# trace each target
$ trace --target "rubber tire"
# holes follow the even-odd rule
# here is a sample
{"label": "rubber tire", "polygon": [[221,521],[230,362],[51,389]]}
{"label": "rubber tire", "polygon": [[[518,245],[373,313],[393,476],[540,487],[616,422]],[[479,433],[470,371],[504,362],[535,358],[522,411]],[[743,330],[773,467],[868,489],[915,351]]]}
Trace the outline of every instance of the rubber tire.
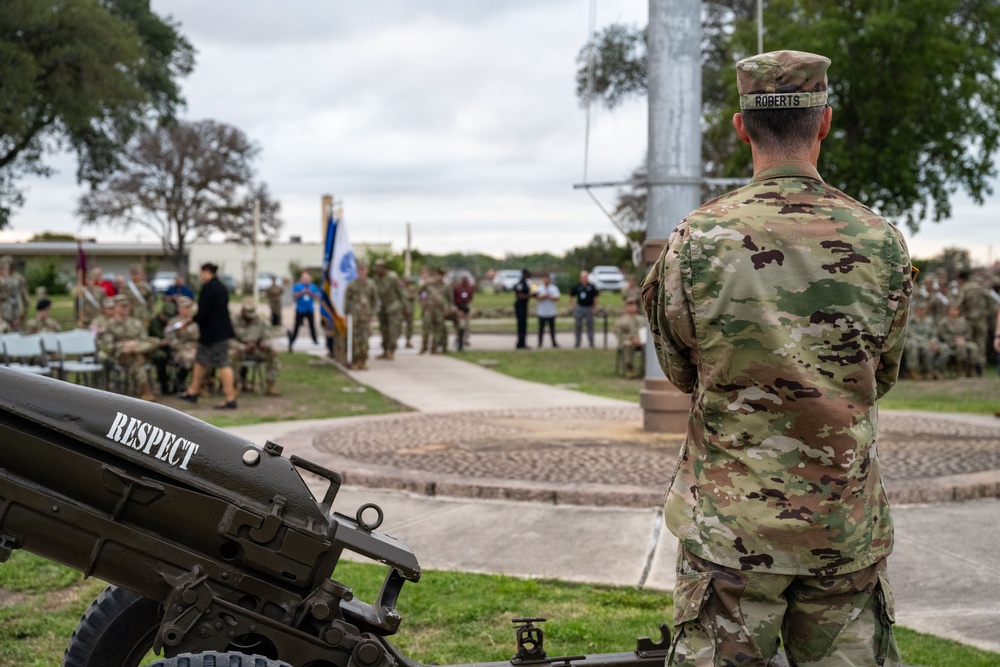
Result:
{"label": "rubber tire", "polygon": [[250,655],[233,652],[205,652],[194,654],[190,653],[180,654],[171,658],[162,659],[153,663],[148,667],[291,667],[288,663],[256,655]]}
{"label": "rubber tire", "polygon": [[80,620],[69,641],[63,660],[63,667],[136,667],[152,647],[162,616],[159,603],[117,586],[109,586],[93,602]]}

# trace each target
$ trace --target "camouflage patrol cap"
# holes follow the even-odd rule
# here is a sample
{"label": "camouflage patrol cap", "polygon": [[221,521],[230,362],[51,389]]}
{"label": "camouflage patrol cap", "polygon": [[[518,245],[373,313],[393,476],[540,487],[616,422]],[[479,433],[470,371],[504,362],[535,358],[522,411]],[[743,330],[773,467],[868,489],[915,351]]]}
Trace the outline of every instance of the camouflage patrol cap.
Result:
{"label": "camouflage patrol cap", "polygon": [[740,109],[801,109],[826,105],[828,98],[828,82],[826,73],[831,61],[828,57],[800,51],[782,50],[748,57],[737,63],[737,86],[740,97]]}
{"label": "camouflage patrol cap", "polygon": [[106,297],[101,302],[103,308],[111,308],[115,305],[115,301],[113,297]]}
{"label": "camouflage patrol cap", "polygon": [[115,306],[122,305],[130,305],[130,302],[128,296],[124,294],[119,294],[112,297],[112,301]]}
{"label": "camouflage patrol cap", "polygon": [[241,310],[244,312],[256,312],[256,304],[253,297],[244,297],[241,302]]}
{"label": "camouflage patrol cap", "polygon": [[189,307],[194,305],[194,301],[190,297],[182,296],[178,296],[175,300],[178,308],[183,307]]}
{"label": "camouflage patrol cap", "polygon": [[625,306],[626,305],[638,305],[638,300],[634,297],[627,297],[624,301]]}
{"label": "camouflage patrol cap", "polygon": [[134,263],[129,265],[129,272],[132,274],[136,274],[141,273],[143,270],[142,264]]}
{"label": "camouflage patrol cap", "polygon": [[0,256],[0,265],[9,266],[13,264],[13,257],[9,255]]}

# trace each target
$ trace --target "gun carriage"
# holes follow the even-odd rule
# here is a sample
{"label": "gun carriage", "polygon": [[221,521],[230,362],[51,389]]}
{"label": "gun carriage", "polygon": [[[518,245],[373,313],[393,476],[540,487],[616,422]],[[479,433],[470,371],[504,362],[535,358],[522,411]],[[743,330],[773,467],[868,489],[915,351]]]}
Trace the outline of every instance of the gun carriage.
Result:
{"label": "gun carriage", "polygon": [[[350,515],[334,510],[341,475],[294,455],[286,458],[279,444],[257,445],[167,407],[0,367],[0,561],[6,561],[13,549],[24,549],[112,584],[92,604],[69,641],[63,664],[67,667],[135,667],[151,649],[166,656],[155,665],[177,667],[223,664],[264,667],[418,667],[388,640],[402,622],[395,606],[405,582],[418,582],[421,567],[407,545],[379,531],[383,511],[369,502]],[[516,619],[517,653],[509,662],[485,663],[497,667],[558,664],[570,667],[651,667],[662,665],[668,643],[665,625],[657,642],[642,637],[633,652],[551,658],[545,654],[539,619]],[[345,550],[385,565],[388,570],[377,598],[370,603],[356,599],[350,587],[332,577]],[[314,498],[300,471],[320,477],[327,484],[323,498]]]}

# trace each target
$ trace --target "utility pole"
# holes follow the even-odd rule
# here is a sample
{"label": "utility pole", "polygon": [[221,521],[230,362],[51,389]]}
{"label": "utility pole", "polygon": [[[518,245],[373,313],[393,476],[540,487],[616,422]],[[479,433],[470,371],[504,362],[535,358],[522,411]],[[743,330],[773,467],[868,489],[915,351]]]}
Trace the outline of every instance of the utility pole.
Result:
{"label": "utility pole", "polygon": [[[648,51],[648,165],[647,232],[643,250],[643,261],[647,268],[656,261],[671,231],[691,211],[701,205],[701,167],[701,4],[700,0],[649,0]],[[645,346],[645,384],[639,398],[644,412],[644,429],[648,431],[683,433],[686,429],[690,397],[676,390],[665,377],[657,361],[651,340]]]}

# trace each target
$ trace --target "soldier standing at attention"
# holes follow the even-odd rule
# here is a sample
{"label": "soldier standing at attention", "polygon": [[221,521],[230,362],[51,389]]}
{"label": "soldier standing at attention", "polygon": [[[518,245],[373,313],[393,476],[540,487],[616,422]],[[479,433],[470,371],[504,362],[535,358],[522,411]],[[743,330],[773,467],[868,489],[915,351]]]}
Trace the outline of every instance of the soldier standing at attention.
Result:
{"label": "soldier standing at attention", "polygon": [[272,276],[271,284],[265,291],[265,296],[271,312],[270,319],[270,325],[277,327],[281,327],[281,322],[282,300],[284,292],[276,276]]}
{"label": "soldier standing at attention", "polygon": [[404,320],[403,327],[403,334],[406,342],[405,347],[409,349],[413,348],[412,342],[416,305],[419,295],[419,286],[415,284],[409,276],[403,277],[403,287],[405,298]]}
{"label": "soldier standing at attention", "polygon": [[[437,354],[444,353],[447,349],[447,331],[445,323],[445,313],[450,302],[450,296],[448,287],[443,280],[447,272],[443,267],[439,267],[424,288],[425,294],[423,309],[430,354]],[[422,347],[420,355],[428,350]]]}
{"label": "soldier standing at attention", "polygon": [[395,272],[388,269],[383,260],[377,260],[375,266],[375,277],[374,282],[377,288],[380,301],[379,314],[379,323],[382,336],[383,353],[376,358],[380,359],[393,360],[402,327],[405,307],[406,297],[401,280]]}
{"label": "soldier standing at attention", "polygon": [[140,320],[143,324],[148,326],[150,319],[155,311],[156,294],[148,282],[143,267],[139,264],[132,264],[129,269],[130,277],[125,283],[121,292],[129,298],[132,308],[132,316]]}
{"label": "soldier standing at attention", "polygon": [[827,106],[827,58],[791,50],[747,57],[736,65],[741,111],[732,118],[737,137],[751,146],[755,174],[749,185],[702,205],[676,227],[642,289],[660,364],[673,385],[693,396],[686,436],[664,506],[665,523],[680,542],[674,598],[675,639],[666,665],[767,665],[782,642],[791,665],[900,665],[892,629],[894,610],[884,568],[893,543],[893,529],[876,451],[877,400],[895,384],[903,351],[912,276],[907,249],[900,231],[874,212],[823,181],[816,169],[821,142],[830,132],[833,111]]}
{"label": "soldier standing at attention", "polygon": [[358,277],[350,282],[345,291],[345,313],[352,316],[352,359],[350,367],[355,370],[367,370],[367,363],[369,351],[369,340],[371,333],[371,320],[378,303],[378,290],[373,281],[368,278],[368,265],[360,262],[357,267]]}
{"label": "soldier standing at attention", "polygon": [[641,336],[646,326],[644,318],[638,314],[638,301],[634,298],[630,297],[625,300],[624,307],[625,313],[615,320],[615,332],[618,343],[619,353],[623,361],[626,378],[631,379],[636,378],[636,357],[642,362],[643,344]]}

